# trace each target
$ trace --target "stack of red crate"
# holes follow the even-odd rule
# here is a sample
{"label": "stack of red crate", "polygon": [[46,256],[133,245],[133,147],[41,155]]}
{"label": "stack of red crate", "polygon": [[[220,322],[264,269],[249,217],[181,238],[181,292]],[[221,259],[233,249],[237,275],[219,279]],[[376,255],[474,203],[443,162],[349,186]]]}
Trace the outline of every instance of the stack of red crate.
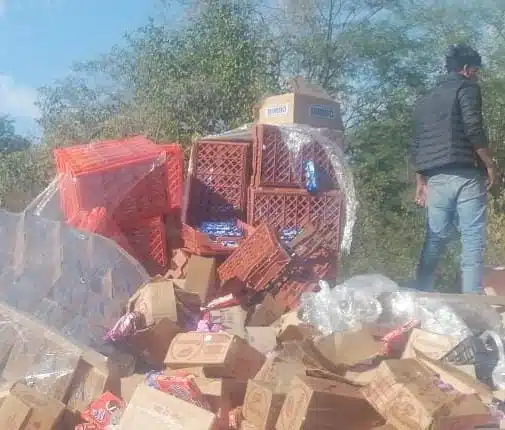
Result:
{"label": "stack of red crate", "polygon": [[[305,274],[312,272],[314,280],[335,275],[341,236],[341,221],[343,213],[343,194],[338,188],[336,173],[325,149],[316,139],[311,139],[295,152],[290,151],[286,139],[286,135],[278,126],[257,124],[253,129],[253,169],[252,182],[248,195],[248,223],[254,226],[264,223],[268,223],[278,230],[295,228],[301,229],[309,225],[324,233],[324,242],[314,249],[314,255],[305,255],[303,265],[308,266],[314,261],[314,270],[303,270]],[[316,168],[320,190],[314,194],[307,192],[304,186],[304,166],[306,161],[312,161]],[[287,296],[292,296],[293,291],[286,293],[290,289],[300,292],[300,285],[306,285],[306,280],[299,279],[295,281],[294,276],[286,276],[277,283],[278,291]],[[329,264],[323,264],[322,260],[326,260]],[[278,285],[283,284],[283,289]]]}
{"label": "stack of red crate", "polygon": [[[66,221],[71,222],[84,214],[96,214],[96,208],[102,208],[111,222],[101,223],[100,234],[110,237],[118,237],[117,233],[102,230],[108,226],[117,226],[128,243],[129,251],[142,263],[151,274],[164,273],[168,266],[169,259],[165,229],[165,216],[176,218],[181,209],[183,173],[183,150],[177,145],[157,145],[142,136],[121,140],[103,141],[86,145],[78,145],[55,149],[54,154],[60,179],[60,194],[62,211]],[[81,220],[80,226],[92,225]]]}
{"label": "stack of red crate", "polygon": [[247,206],[247,192],[250,174],[250,153],[251,143],[243,141],[232,141],[202,140],[194,144],[191,153],[185,196],[186,206],[183,218],[182,235],[183,247],[192,253],[203,255],[226,255],[232,253],[233,249],[220,244],[229,240],[237,241],[236,239],[222,237],[217,241],[213,241],[206,235],[198,231],[200,224],[207,221],[224,221],[237,220],[239,226],[246,236],[251,232],[250,227],[241,222],[246,220]]}

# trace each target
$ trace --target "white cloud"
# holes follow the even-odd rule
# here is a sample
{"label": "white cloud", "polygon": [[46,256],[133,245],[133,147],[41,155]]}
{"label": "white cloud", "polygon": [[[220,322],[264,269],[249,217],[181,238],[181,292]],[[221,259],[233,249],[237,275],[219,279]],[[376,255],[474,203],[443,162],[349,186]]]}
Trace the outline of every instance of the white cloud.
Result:
{"label": "white cloud", "polygon": [[37,91],[33,88],[19,84],[10,76],[0,74],[0,114],[4,115],[7,114],[13,117],[30,118],[34,119],[40,117],[40,112],[35,103],[37,99]]}
{"label": "white cloud", "polygon": [[0,0],[0,17],[4,15],[6,11],[7,4],[7,0]]}

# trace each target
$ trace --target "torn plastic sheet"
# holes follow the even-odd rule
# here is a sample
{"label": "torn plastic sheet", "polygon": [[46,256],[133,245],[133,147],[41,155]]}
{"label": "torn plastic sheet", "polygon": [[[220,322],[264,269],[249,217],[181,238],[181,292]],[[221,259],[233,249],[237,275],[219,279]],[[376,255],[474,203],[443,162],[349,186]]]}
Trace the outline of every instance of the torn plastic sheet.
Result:
{"label": "torn plastic sheet", "polygon": [[319,129],[304,125],[298,124],[278,126],[284,141],[290,152],[292,165],[295,166],[300,162],[299,158],[304,146],[312,144],[316,142],[323,147],[334,169],[339,188],[343,191],[345,198],[345,223],[343,223],[343,232],[341,246],[342,251],[349,252],[351,247],[352,239],[352,234],[356,220],[358,206],[352,172],[346,160],[343,148],[343,139],[342,132],[337,130],[323,129]]}
{"label": "torn plastic sheet", "polygon": [[[128,298],[150,277],[138,262],[109,239],[94,234],[78,231],[61,222],[51,221],[29,213],[13,214],[0,209],[0,240],[2,244],[0,264],[0,302],[32,316],[74,344],[92,348],[107,357],[117,356],[118,351],[103,339],[106,330],[112,327],[121,315]],[[9,350],[9,344],[2,344],[2,350]]]}

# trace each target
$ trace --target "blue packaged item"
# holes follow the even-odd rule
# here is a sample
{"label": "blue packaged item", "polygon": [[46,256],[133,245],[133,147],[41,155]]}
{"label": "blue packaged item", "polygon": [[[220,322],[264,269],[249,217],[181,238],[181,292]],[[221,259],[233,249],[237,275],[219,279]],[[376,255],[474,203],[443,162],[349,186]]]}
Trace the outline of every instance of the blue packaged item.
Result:
{"label": "blue packaged item", "polygon": [[243,232],[237,225],[236,221],[207,221],[200,224],[199,230],[204,233],[214,237],[243,237]]}
{"label": "blue packaged item", "polygon": [[280,240],[287,243],[292,241],[301,231],[301,229],[297,227],[292,227],[290,228],[284,228],[279,231]]}
{"label": "blue packaged item", "polygon": [[317,176],[316,167],[313,161],[309,160],[310,161],[305,161],[304,165],[304,169],[305,185],[306,190],[312,193],[317,192],[319,187],[318,184],[318,180]]}

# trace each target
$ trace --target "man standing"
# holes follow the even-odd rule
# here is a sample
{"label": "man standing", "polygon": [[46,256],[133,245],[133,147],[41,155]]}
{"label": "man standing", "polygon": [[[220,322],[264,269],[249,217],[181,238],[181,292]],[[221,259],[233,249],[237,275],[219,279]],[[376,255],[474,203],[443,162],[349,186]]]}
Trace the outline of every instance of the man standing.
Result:
{"label": "man standing", "polygon": [[468,46],[461,44],[451,47],[446,58],[446,68],[448,73],[433,90],[419,101],[414,112],[415,131],[410,146],[410,154],[416,170],[416,203],[427,208],[427,217],[425,239],[417,269],[417,288],[426,291],[433,290],[436,270],[442,253],[454,230],[458,229],[461,235],[462,253],[461,257],[462,289],[464,293],[477,293],[481,292],[486,238],[487,210],[487,192],[496,180],[496,168],[489,151],[487,138],[483,124],[481,91],[477,81],[482,62],[480,54]]}

